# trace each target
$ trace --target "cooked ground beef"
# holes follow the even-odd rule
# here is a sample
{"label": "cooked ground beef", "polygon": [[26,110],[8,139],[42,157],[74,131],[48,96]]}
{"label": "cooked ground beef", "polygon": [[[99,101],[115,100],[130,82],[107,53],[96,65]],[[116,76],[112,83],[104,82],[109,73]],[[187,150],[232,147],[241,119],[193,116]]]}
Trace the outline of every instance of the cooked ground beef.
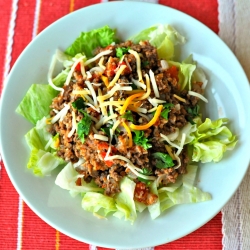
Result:
{"label": "cooked ground beef", "polygon": [[[136,184],[134,199],[147,205],[152,204],[157,200],[157,196],[151,193],[147,184],[147,180],[137,177],[133,171],[127,165],[129,160],[145,176],[153,176],[159,180],[159,185],[163,186],[175,182],[179,175],[186,173],[186,167],[189,161],[187,152],[185,147],[179,155],[177,160],[175,154],[178,149],[172,148],[174,166],[163,168],[157,168],[157,161],[153,155],[156,151],[167,155],[166,146],[166,142],[162,140],[161,134],[168,135],[175,133],[177,129],[183,128],[187,123],[192,122],[193,114],[189,111],[197,108],[198,98],[189,95],[187,91],[180,88],[178,76],[178,69],[174,67],[163,69],[155,48],[146,41],[139,44],[134,44],[130,41],[97,49],[95,53],[97,54],[108,49],[113,49],[112,53],[103,57],[102,63],[99,58],[93,66],[100,67],[100,64],[105,65],[105,70],[101,74],[97,71],[92,72],[91,76],[87,79],[82,74],[79,69],[75,71],[68,86],[64,86],[64,95],[58,95],[53,101],[51,105],[51,118],[64,108],[66,103],[70,105],[69,110],[62,120],[55,122],[51,127],[50,132],[54,135],[59,134],[59,146],[57,154],[65,160],[75,163],[82,158],[86,160],[81,166],[76,168],[79,173],[83,174],[86,182],[94,181],[99,187],[103,188],[106,195],[113,196],[120,191],[119,182],[126,175],[135,180]],[[160,93],[160,99],[171,105],[167,118],[160,116],[154,124],[141,132],[145,144],[135,143],[129,146],[130,137],[126,129],[122,124],[132,122],[135,124],[145,125],[155,116],[153,112],[144,115],[139,112],[130,111],[130,118],[122,116],[118,116],[121,122],[115,131],[115,134],[111,143],[104,141],[95,138],[94,134],[109,137],[110,129],[113,125],[112,119],[100,128],[96,128],[96,124],[102,117],[100,111],[100,107],[93,107],[94,103],[88,105],[81,109],[72,106],[78,98],[82,98],[84,101],[89,102],[85,95],[77,94],[72,94],[76,91],[89,90],[86,80],[92,83],[92,86],[95,93],[105,95],[111,90],[113,86],[109,87],[105,81],[112,82],[120,65],[126,65],[117,82],[121,86],[129,86],[136,87],[132,82],[138,80],[138,70],[136,57],[127,51],[130,49],[135,51],[139,54],[141,62],[141,71],[143,76],[151,70],[154,74],[157,87]],[[72,136],[68,136],[71,131],[73,126],[73,122],[79,123],[82,119],[87,117],[91,117],[91,124],[88,134],[84,134],[84,139],[80,137],[78,133],[74,132]],[[113,101],[118,101],[125,100],[131,95],[128,91],[118,90],[113,95]],[[155,108],[148,99],[137,101],[137,107],[149,110]],[[122,64],[121,59],[116,56],[116,48],[125,48]],[[193,83],[192,90],[198,93],[202,93],[201,83]],[[125,157],[128,161],[120,159],[106,160],[107,152],[110,156],[117,155]],[[151,90],[150,97],[155,98],[154,91]],[[111,112],[110,106],[106,106],[107,113]],[[120,105],[113,107],[113,112],[119,115],[115,109]],[[133,139],[136,135],[136,131],[132,131]],[[81,181],[77,180],[77,185],[80,185]]]}

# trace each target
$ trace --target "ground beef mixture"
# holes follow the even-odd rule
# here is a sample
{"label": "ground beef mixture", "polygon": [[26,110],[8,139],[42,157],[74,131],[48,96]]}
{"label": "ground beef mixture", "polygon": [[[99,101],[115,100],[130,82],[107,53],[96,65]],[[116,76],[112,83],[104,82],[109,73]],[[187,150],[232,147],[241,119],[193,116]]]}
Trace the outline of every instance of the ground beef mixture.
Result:
{"label": "ground beef mixture", "polygon": [[[69,84],[64,87],[64,92],[55,97],[51,105],[51,117],[53,117],[64,108],[66,103],[71,106],[64,118],[51,125],[50,132],[54,135],[59,135],[59,145],[57,154],[66,161],[77,163],[81,158],[86,161],[76,168],[79,173],[84,175],[84,181],[89,182],[93,181],[100,187],[104,189],[104,193],[111,197],[120,191],[120,181],[126,175],[136,183],[134,199],[147,205],[155,203],[159,197],[150,191],[150,180],[139,177],[128,167],[128,161],[120,159],[105,160],[106,153],[110,156],[119,155],[129,160],[138,171],[145,176],[150,176],[158,180],[158,185],[162,186],[175,182],[179,175],[186,173],[186,167],[189,161],[187,151],[185,147],[176,158],[176,148],[170,146],[166,141],[162,140],[161,134],[168,136],[174,133],[192,121],[193,115],[191,111],[197,109],[198,97],[188,95],[188,90],[182,90],[179,83],[178,74],[178,68],[174,66],[163,67],[162,61],[158,57],[156,48],[146,41],[139,44],[134,44],[130,41],[97,49],[95,55],[107,50],[113,50],[110,54],[103,56],[84,68],[91,73],[83,75],[79,64],[75,69]],[[87,89],[91,92],[86,81],[90,82],[96,95],[105,95],[114,87],[108,85],[115,77],[120,65],[126,65],[116,82],[121,86],[132,86],[134,93],[138,93],[140,88],[134,83],[139,80],[138,69],[138,60],[129,50],[136,51],[140,58],[140,70],[145,83],[145,76],[151,70],[154,75],[156,84],[160,94],[159,99],[170,105],[167,117],[159,116],[154,124],[140,132],[148,146],[138,143],[134,139],[137,133],[132,130],[133,144],[129,145],[131,139],[128,132],[122,124],[126,123],[128,127],[132,123],[139,125],[145,125],[153,118],[154,112],[147,113],[135,112],[131,107],[127,109],[129,117],[119,115],[119,106],[113,106],[113,112],[119,116],[115,118],[121,122],[116,129],[111,142],[96,139],[95,134],[110,138],[110,128],[115,124],[112,119],[100,127],[96,127],[102,116],[100,108],[89,105],[85,105],[81,110],[73,105],[81,97],[87,104],[90,100],[80,92]],[[91,117],[90,126],[82,139],[77,130],[69,137],[74,121],[77,125],[85,117]],[[154,157],[156,152],[171,155],[173,163],[172,167],[159,168],[158,163],[159,159]],[[125,100],[132,94],[128,91],[118,90],[112,95],[112,101],[120,101]],[[155,106],[147,98],[133,103],[135,107],[150,110]],[[192,91],[202,94],[201,82],[192,83]],[[156,98],[151,82],[151,89],[150,98]],[[116,55],[119,49],[123,54],[121,58]],[[105,106],[109,116],[111,111],[110,106]],[[81,185],[79,179],[76,185]]]}

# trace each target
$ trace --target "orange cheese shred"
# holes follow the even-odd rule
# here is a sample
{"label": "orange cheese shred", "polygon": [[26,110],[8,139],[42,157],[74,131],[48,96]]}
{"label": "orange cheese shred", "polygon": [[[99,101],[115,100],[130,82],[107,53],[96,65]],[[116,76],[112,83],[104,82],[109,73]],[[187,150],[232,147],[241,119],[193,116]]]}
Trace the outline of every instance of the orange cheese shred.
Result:
{"label": "orange cheese shred", "polygon": [[146,124],[142,125],[137,125],[131,124],[130,127],[131,129],[136,130],[145,130],[149,128],[150,127],[155,124],[159,117],[163,108],[163,105],[159,105],[157,108],[153,118]]}
{"label": "orange cheese shred", "polygon": [[120,113],[122,116],[125,112],[129,104],[131,104],[132,100],[133,100],[138,97],[142,96],[144,93],[142,92],[140,93],[139,93],[129,96],[125,101],[125,102],[120,111]]}
{"label": "orange cheese shred", "polygon": [[129,142],[128,147],[132,147],[133,146],[132,135],[131,131],[127,124],[124,122],[122,122],[122,124],[127,132],[129,138]]}

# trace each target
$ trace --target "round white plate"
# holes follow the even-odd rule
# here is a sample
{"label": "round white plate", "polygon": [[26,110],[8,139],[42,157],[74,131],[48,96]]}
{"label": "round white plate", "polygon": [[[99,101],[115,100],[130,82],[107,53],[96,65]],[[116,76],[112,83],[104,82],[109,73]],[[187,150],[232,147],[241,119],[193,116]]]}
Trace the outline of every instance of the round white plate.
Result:
{"label": "round white plate", "polygon": [[[158,245],[175,240],[188,234],[202,226],[218,213],[237,189],[245,174],[249,163],[250,133],[250,117],[249,113],[250,97],[248,81],[240,65],[234,55],[222,41],[210,30],[202,24],[189,16],[173,9],[159,5],[137,2],[111,2],[87,7],[66,16],[54,23],[37,36],[23,52],[13,67],[6,83],[2,98],[1,109],[1,143],[3,159],[8,173],[13,184],[24,200],[36,214],[53,227],[65,234],[80,241],[100,246],[112,248],[138,248]],[[47,73],[52,56],[57,48],[64,49],[68,47],[82,31],[86,31],[107,25],[118,30],[118,34],[124,39],[150,26],[159,23],[167,23],[173,26],[187,38],[187,43],[180,48],[180,58],[183,59],[192,53],[194,58],[204,70],[209,80],[206,96],[209,100],[204,113],[211,118],[226,117],[230,119],[230,127],[237,135],[239,141],[234,151],[228,152],[220,163],[200,165],[200,169],[198,186],[204,191],[211,193],[213,199],[207,202],[177,206],[169,209],[153,222],[147,212],[141,214],[133,225],[127,222],[111,217],[107,220],[98,219],[81,208],[81,199],[71,197],[67,191],[61,189],[54,184],[55,176],[40,178],[33,176],[26,168],[29,152],[24,140],[24,135],[32,126],[22,117],[15,113],[16,108],[32,83],[46,83]]]}

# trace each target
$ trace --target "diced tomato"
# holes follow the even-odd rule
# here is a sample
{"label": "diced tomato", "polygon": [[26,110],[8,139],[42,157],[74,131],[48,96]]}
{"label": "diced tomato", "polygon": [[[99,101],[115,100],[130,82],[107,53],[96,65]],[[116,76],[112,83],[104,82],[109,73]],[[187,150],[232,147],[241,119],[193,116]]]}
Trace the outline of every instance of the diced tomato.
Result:
{"label": "diced tomato", "polygon": [[171,77],[171,78],[175,78],[178,82],[178,68],[175,66],[171,66],[171,67],[167,69],[167,73],[169,73]]}
{"label": "diced tomato", "polygon": [[[104,161],[107,166],[111,167],[113,165],[113,161],[107,160],[108,161]],[[106,152],[104,151],[100,153],[100,156],[104,159],[106,156]],[[111,153],[110,156],[112,155]]]}
{"label": "diced tomato", "polygon": [[76,71],[81,71],[81,66],[80,62],[76,65],[75,70]]}
{"label": "diced tomato", "polygon": [[[101,152],[100,151],[100,156],[104,159],[106,157],[107,151],[109,147],[109,144],[105,142],[100,142],[97,147]],[[113,154],[111,153],[116,153],[117,151],[117,149],[113,146],[111,146],[111,151],[109,155],[112,156]],[[110,167],[113,165],[113,161],[107,160],[109,161],[105,161],[105,164]]]}

